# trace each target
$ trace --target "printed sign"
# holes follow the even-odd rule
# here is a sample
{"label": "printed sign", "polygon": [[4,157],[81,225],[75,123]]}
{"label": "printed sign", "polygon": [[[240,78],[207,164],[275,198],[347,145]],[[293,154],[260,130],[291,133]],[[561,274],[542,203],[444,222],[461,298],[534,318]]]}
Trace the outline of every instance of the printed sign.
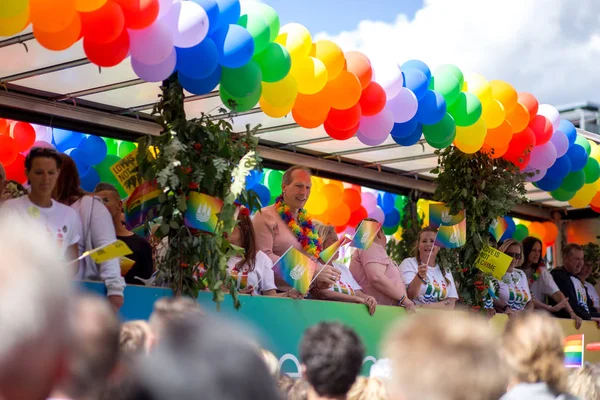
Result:
{"label": "printed sign", "polygon": [[475,262],[475,266],[482,271],[493,275],[497,279],[502,279],[506,272],[512,261],[511,257],[487,245],[479,254]]}

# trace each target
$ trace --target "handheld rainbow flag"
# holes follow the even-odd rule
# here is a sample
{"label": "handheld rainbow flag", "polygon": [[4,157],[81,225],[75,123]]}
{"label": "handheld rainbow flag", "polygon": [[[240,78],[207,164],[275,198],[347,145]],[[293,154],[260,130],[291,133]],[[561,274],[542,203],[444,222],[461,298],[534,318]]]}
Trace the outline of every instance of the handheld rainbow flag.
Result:
{"label": "handheld rainbow flag", "polygon": [[344,236],[326,249],[321,252],[319,258],[327,264],[328,264],[341,247],[353,241],[348,236]]}
{"label": "handheld rainbow flag", "polygon": [[440,226],[437,233],[435,242],[435,246],[446,248],[458,248],[463,246],[466,242],[466,219],[461,220],[463,221],[451,226]]}
{"label": "handheld rainbow flag", "polygon": [[577,334],[569,336],[564,339],[564,346],[565,358],[564,363],[566,368],[578,368],[583,366],[584,358],[584,334]]}
{"label": "handheld rainbow flag", "polygon": [[429,225],[435,228],[439,228],[441,226],[450,226],[458,224],[465,219],[465,210],[461,210],[459,213],[454,215],[450,214],[450,208],[443,204],[439,203],[437,204],[430,204],[429,213]]}
{"label": "handheld rainbow flag", "polygon": [[378,222],[370,221],[362,221],[356,230],[355,234],[351,241],[351,246],[360,249],[365,250],[369,248],[373,242],[382,225]]}
{"label": "handheld rainbow flag", "polygon": [[209,196],[205,194],[196,192],[190,192],[187,204],[187,209],[185,213],[184,220],[185,225],[192,228],[212,233],[214,233],[218,220],[218,216],[223,206],[223,200]]}
{"label": "handheld rainbow flag", "polygon": [[275,264],[273,267],[273,272],[277,274],[289,284],[301,293],[306,293],[309,289],[310,284],[316,268],[316,264],[307,256],[298,250],[292,247],[290,247]]}
{"label": "handheld rainbow flag", "polygon": [[508,224],[506,220],[502,217],[497,217],[499,218],[494,219],[490,225],[489,232],[493,235],[497,242],[500,241],[500,240],[508,228]]}
{"label": "handheld rainbow flag", "polygon": [[154,182],[144,182],[136,188],[126,201],[124,209],[126,225],[128,229],[132,230],[145,224],[146,217],[147,217],[151,210],[157,210],[160,205],[159,197],[162,192]]}

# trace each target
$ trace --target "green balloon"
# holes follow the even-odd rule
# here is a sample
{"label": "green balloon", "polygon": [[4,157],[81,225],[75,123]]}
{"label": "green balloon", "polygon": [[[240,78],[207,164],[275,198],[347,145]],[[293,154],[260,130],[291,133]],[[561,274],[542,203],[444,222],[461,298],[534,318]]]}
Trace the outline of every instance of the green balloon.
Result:
{"label": "green balloon", "polygon": [[236,97],[231,95],[225,90],[223,86],[220,86],[219,90],[221,99],[224,105],[232,111],[235,112],[243,112],[248,111],[255,107],[260,99],[262,92],[262,86],[260,86],[256,92],[244,97]]}
{"label": "green balloon", "polygon": [[278,43],[270,42],[261,53],[255,55],[253,59],[257,62],[262,72],[262,80],[265,82],[273,83],[281,80],[287,76],[291,68],[291,58],[287,49]]}
{"label": "green balloon", "polygon": [[516,226],[515,231],[513,234],[513,239],[518,240],[516,241],[521,241],[530,235],[527,227],[521,224],[520,224]]}
{"label": "green balloon", "polygon": [[110,155],[114,155],[116,156],[118,152],[118,144],[116,140],[111,138],[104,138],[105,142],[107,145],[107,154]]}
{"label": "green balloon", "polygon": [[279,33],[280,27],[280,19],[276,11],[270,6],[266,4],[258,2],[253,2],[246,5],[249,13],[253,14],[258,15],[266,22],[269,27],[270,31],[270,36],[269,41],[272,42],[276,39]]}
{"label": "green balloon", "polygon": [[396,209],[402,214],[403,210],[405,206],[408,201],[408,199],[406,196],[402,195],[397,195],[395,199],[395,203],[394,204]]}
{"label": "green balloon", "polygon": [[569,192],[560,188],[558,189],[550,192],[551,196],[556,200],[561,201],[568,201],[572,199],[575,196],[576,192]]}
{"label": "green balloon", "polygon": [[458,98],[454,103],[447,111],[454,119],[457,126],[465,127],[473,125],[480,119],[482,112],[482,106],[481,102],[477,96],[469,92],[461,92]]}
{"label": "green balloon", "polygon": [[[422,130],[423,130],[423,134],[428,143],[433,143],[439,146],[446,143],[450,141],[450,143],[454,140],[456,133],[456,125],[453,118],[450,114],[446,113],[440,122],[432,125],[423,125]],[[446,147],[450,144],[443,146]],[[435,147],[438,148],[444,148],[442,147]]]}
{"label": "green balloon", "polygon": [[125,190],[110,170],[110,166],[111,167],[121,159],[117,156],[113,155],[107,155],[103,161],[97,165],[93,167],[97,172],[100,178],[100,182],[109,183],[115,186],[119,192],[121,198],[125,198],[128,196]]}
{"label": "green balloon", "polygon": [[445,64],[436,68],[433,72],[433,76],[442,75],[450,75],[456,78],[459,83],[461,90],[464,84],[464,76],[461,70],[457,66],[450,64]]}
{"label": "green balloon", "polygon": [[221,87],[225,89],[226,92],[236,97],[246,97],[256,92],[261,87],[262,73],[258,63],[251,59],[247,64],[239,68],[229,68],[223,67],[220,83]]}
{"label": "green balloon", "polygon": [[577,134],[575,144],[578,144],[584,148],[588,156],[590,155],[591,151],[591,146],[587,139],[581,135]]}
{"label": "green balloon", "polygon": [[385,235],[390,236],[395,234],[398,230],[399,225],[397,225],[393,227],[383,227],[383,232],[384,230]]}
{"label": "green balloon", "polygon": [[136,147],[135,143],[126,141],[121,141],[118,146],[118,151],[117,155],[121,158],[125,157],[126,156],[134,150],[136,149]]}
{"label": "green balloon", "polygon": [[433,75],[430,81],[429,88],[438,92],[443,96],[446,102],[447,107],[451,107],[458,98],[461,92],[461,87],[460,83],[452,74],[448,74]]}
{"label": "green balloon", "polygon": [[279,191],[279,195],[281,193],[281,189],[283,177],[283,173],[282,171],[274,170],[270,170],[268,173],[266,178],[267,182],[267,186],[270,190],[272,194],[278,191]]}
{"label": "green balloon", "polygon": [[585,182],[585,174],[583,170],[579,170],[581,171],[573,172],[569,173],[564,179],[560,187],[563,190],[569,192],[576,192],[584,186]]}
{"label": "green balloon", "polygon": [[600,165],[597,160],[596,160],[588,156],[588,160],[583,170],[585,174],[585,183],[590,184],[596,182],[600,177]]}
{"label": "green balloon", "polygon": [[271,30],[267,22],[262,18],[260,14],[254,13],[248,13],[240,17],[237,24],[247,29],[253,38],[254,40],[254,55],[262,52],[270,41]]}

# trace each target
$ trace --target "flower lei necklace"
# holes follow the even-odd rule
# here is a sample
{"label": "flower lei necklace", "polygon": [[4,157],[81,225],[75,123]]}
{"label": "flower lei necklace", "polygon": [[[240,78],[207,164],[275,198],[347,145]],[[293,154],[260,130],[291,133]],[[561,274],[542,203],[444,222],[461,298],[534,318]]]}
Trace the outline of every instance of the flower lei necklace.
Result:
{"label": "flower lei necklace", "polygon": [[309,217],[304,209],[298,210],[297,222],[294,218],[289,207],[284,203],[282,194],[276,199],[275,206],[277,211],[284,222],[285,222],[301,244],[308,255],[313,257],[318,258],[322,250],[322,242],[310,217]]}
{"label": "flower lei necklace", "polygon": [[530,285],[534,282],[538,280],[541,276],[542,272],[542,268],[544,268],[545,267],[541,265],[536,269],[535,269],[533,273],[531,279],[530,277],[529,283]]}

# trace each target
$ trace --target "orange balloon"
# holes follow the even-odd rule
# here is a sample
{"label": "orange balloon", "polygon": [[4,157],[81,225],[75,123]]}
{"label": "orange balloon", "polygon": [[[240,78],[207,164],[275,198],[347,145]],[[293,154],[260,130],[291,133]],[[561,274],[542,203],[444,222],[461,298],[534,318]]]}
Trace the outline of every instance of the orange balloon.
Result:
{"label": "orange balloon", "polygon": [[590,204],[595,207],[600,207],[600,191],[597,192],[597,193],[591,201]]}
{"label": "orange balloon", "polygon": [[318,215],[316,215],[312,216],[313,221],[317,221],[325,225],[331,225],[331,219],[329,214],[329,210],[328,210],[323,213]]}
{"label": "orange balloon", "polygon": [[491,129],[487,129],[486,138],[485,136],[484,145],[491,147],[502,147],[507,146],[512,138],[512,128],[509,122],[505,120],[499,127]]}
{"label": "orange balloon", "polygon": [[151,25],[156,19],[159,13],[159,4],[158,0],[116,0],[122,7],[125,18],[125,27],[129,29],[142,29]]}
{"label": "orange balloon", "polygon": [[336,227],[341,226],[346,226],[350,218],[351,214],[350,208],[346,204],[342,203],[333,209],[329,209],[328,214],[330,219],[330,223]]}
{"label": "orange balloon", "polygon": [[81,36],[81,31],[82,27],[81,22],[81,18],[77,12],[70,25],[65,30],[58,32],[48,32],[40,31],[35,25],[33,32],[38,42],[44,47],[50,50],[57,51],[66,50],[79,40]]}
{"label": "orange balloon", "polygon": [[548,221],[546,221],[542,223],[545,229],[545,233],[543,241],[546,245],[551,245],[556,241],[558,234],[558,228],[555,223]]}
{"label": "orange balloon", "polygon": [[535,237],[539,239],[543,242],[545,242],[546,229],[545,229],[544,225],[540,222],[533,222],[528,226],[529,235]]}
{"label": "orange balloon", "polygon": [[329,100],[323,90],[313,95],[298,94],[293,108],[294,114],[294,119],[297,116],[304,120],[324,122],[331,108]]}
{"label": "orange balloon", "polygon": [[358,210],[361,206],[361,201],[362,201],[361,197],[360,190],[356,190],[355,188],[344,188],[343,201],[346,205],[347,204],[351,212]]}
{"label": "orange balloon", "polygon": [[321,189],[321,193],[327,198],[329,210],[333,210],[337,208],[343,201],[343,190],[336,184],[329,183]]}
{"label": "orange balloon", "polygon": [[0,118],[0,135],[8,135],[9,133],[10,122],[8,120]]}
{"label": "orange balloon", "polygon": [[515,107],[506,115],[506,120],[511,124],[512,128],[512,133],[520,132],[528,126],[530,121],[530,117],[529,112],[526,106],[518,102]]}
{"label": "orange balloon", "polygon": [[481,148],[480,152],[486,154],[488,154],[490,158],[495,159],[502,157],[508,150],[508,145],[504,147],[499,147],[493,148],[485,144]]}
{"label": "orange balloon", "polygon": [[357,76],[361,84],[362,89],[364,89],[368,86],[372,79],[373,72],[371,63],[367,56],[357,51],[352,51],[345,53],[346,63],[346,70]]}
{"label": "orange balloon", "polygon": [[328,98],[332,108],[343,110],[351,108],[359,102],[362,92],[362,87],[360,81],[355,75],[348,71],[344,70],[339,73],[338,77],[328,82],[324,90],[325,94]]}
{"label": "orange balloon", "polygon": [[310,119],[298,114],[298,112],[294,109],[292,109],[292,116],[295,122],[302,127],[309,129],[313,129],[318,127],[322,125],[325,121],[326,118],[321,120],[322,119],[314,120]]}
{"label": "orange balloon", "polygon": [[492,97],[500,102],[504,107],[506,113],[510,113],[516,105],[518,101],[518,96],[516,91],[513,86],[506,82],[499,80],[494,80],[490,82],[492,90]]}
{"label": "orange balloon", "polygon": [[30,20],[36,29],[46,32],[59,32],[63,31],[69,27],[77,13],[75,4],[75,0],[30,0],[29,6],[30,12]]}
{"label": "orange balloon", "polygon": [[104,5],[107,1],[108,0],[76,0],[76,7],[77,11],[82,12],[89,12],[94,11],[98,9]]}
{"label": "orange balloon", "polygon": [[536,98],[532,94],[525,92],[519,92],[518,95],[518,102],[524,105],[527,109],[530,117],[530,121],[537,115],[539,104]]}
{"label": "orange balloon", "polygon": [[319,40],[312,45],[310,56],[317,58],[325,64],[328,74],[328,79],[332,80],[336,78],[344,68],[345,62],[344,54],[341,48],[335,43],[329,40]]}

